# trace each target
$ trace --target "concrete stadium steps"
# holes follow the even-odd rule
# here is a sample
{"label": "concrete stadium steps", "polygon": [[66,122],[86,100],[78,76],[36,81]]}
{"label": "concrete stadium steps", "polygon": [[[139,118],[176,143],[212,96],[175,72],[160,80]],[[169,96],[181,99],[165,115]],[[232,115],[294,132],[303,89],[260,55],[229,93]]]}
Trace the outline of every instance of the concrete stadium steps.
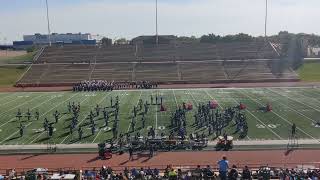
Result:
{"label": "concrete stadium steps", "polygon": [[35,83],[40,83],[40,78],[45,71],[46,73],[47,67],[47,65],[32,65],[30,69],[26,73],[18,83],[25,83],[29,84],[30,82],[30,84]]}
{"label": "concrete stadium steps", "polygon": [[61,82],[66,83],[70,83],[77,82],[88,79],[89,74],[91,70],[91,69],[90,65],[86,64],[76,64],[58,65],[54,64],[50,65],[49,66],[48,71],[47,71],[45,76],[41,78],[41,82],[50,83],[57,83]]}
{"label": "concrete stadium steps", "polygon": [[45,49],[38,59],[37,63],[56,63],[95,62],[99,63],[118,62],[153,62],[176,61],[210,60],[255,59],[269,59],[276,58],[277,54],[269,43],[263,41],[259,42],[226,43],[209,44],[211,43],[182,43],[162,45],[117,45],[108,47],[88,46],[78,46],[80,45],[72,46],[68,45],[63,47],[46,47]]}
{"label": "concrete stadium steps", "polygon": [[225,73],[224,75],[223,67],[221,62],[213,62],[209,63],[180,63],[181,80],[187,81],[200,82],[206,82],[213,81],[226,80]]}
{"label": "concrete stadium steps", "polygon": [[284,70],[281,74],[272,73],[269,62],[257,60],[258,61],[229,61],[193,62],[161,63],[116,63],[94,64],[34,64],[31,68],[18,83],[25,84],[49,84],[70,83],[74,83],[85,80],[99,80],[132,81],[149,80],[166,83],[173,83],[177,82],[184,83],[200,83],[227,82],[236,80],[240,82],[249,81],[274,80],[298,80],[297,74],[293,71],[289,69]]}
{"label": "concrete stadium steps", "polygon": [[138,81],[142,80],[146,80],[164,82],[177,81],[179,80],[178,75],[177,63],[137,63],[135,69],[135,80],[139,80]]}
{"label": "concrete stadium steps", "polygon": [[98,52],[96,58],[96,62],[102,63],[105,62],[132,62],[136,60],[135,53],[135,46],[129,45],[116,45],[118,46],[105,47],[101,47]]}
{"label": "concrete stadium steps", "polygon": [[42,54],[41,54],[39,58],[38,63],[57,63],[76,62],[88,62],[92,61],[95,55],[96,55],[97,47],[93,46],[79,46],[74,46],[54,47],[46,47]]}
{"label": "concrete stadium steps", "polygon": [[175,45],[171,45],[171,44],[169,45],[160,45],[156,46],[154,45],[142,46],[138,47],[137,55],[139,60],[142,61],[171,61],[176,59],[177,55],[177,48]]}
{"label": "concrete stadium steps", "polygon": [[133,72],[132,64],[122,63],[109,63],[107,64],[96,64],[91,76],[91,79],[102,80],[106,80],[113,81],[111,80],[120,81],[131,81],[132,77],[132,70]]}
{"label": "concrete stadium steps", "polygon": [[203,83],[226,82],[237,80],[240,82],[250,81],[277,80],[298,80],[297,74],[293,71],[289,69],[280,69],[281,65],[278,55],[270,43],[263,41],[258,42],[224,43],[211,44],[207,43],[186,43],[151,45],[118,45],[107,47],[75,45],[77,46],[51,47],[46,47],[35,63],[31,68],[18,83],[36,84],[65,83],[75,83],[84,80],[96,79],[122,81],[131,81],[150,80],[165,83]]}
{"label": "concrete stadium steps", "polygon": [[271,69],[270,68],[270,61],[226,61],[222,64],[224,64],[224,68],[226,73],[228,77],[228,79],[237,80],[241,80],[245,79],[252,80],[273,79],[287,79],[286,77],[282,76],[277,76],[273,74]]}
{"label": "concrete stadium steps", "polygon": [[43,64],[39,65],[35,64],[31,68],[26,74],[20,81],[19,83],[24,84],[40,84],[61,83],[72,83],[77,82],[88,79],[88,76],[91,70],[89,65],[87,64],[62,64],[64,65],[58,64]]}

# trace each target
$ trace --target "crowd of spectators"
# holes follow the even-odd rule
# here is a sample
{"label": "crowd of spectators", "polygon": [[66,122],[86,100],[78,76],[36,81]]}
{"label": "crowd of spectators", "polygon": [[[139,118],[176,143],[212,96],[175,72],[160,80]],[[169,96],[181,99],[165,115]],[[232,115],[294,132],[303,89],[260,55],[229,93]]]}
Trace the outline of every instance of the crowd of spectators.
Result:
{"label": "crowd of spectators", "polygon": [[[91,174],[86,171],[83,176],[83,179],[90,180],[96,179],[129,180],[149,180],[153,179],[166,180],[206,180],[208,179],[213,180],[217,179],[218,180],[222,179],[231,180],[245,180],[258,179],[265,180],[269,179],[292,180],[298,180],[302,179],[311,180],[318,180],[319,178],[320,170],[286,169],[276,168],[262,167],[258,169],[252,170],[247,166],[243,168],[239,168],[235,165],[233,165],[228,169],[226,174],[221,173],[220,169],[215,169],[208,165],[204,167],[198,166],[192,169],[188,168],[183,168],[175,167],[168,165],[164,170],[160,170],[156,168],[131,168],[133,169],[126,168],[120,173],[116,173],[109,167],[102,167],[100,171],[95,174]],[[219,162],[217,167],[220,167]],[[85,175],[89,174],[89,176]]]}
{"label": "crowd of spectators", "polygon": [[248,165],[243,168],[239,168],[235,165],[232,165],[229,169],[229,163],[226,157],[223,157],[217,164],[217,168],[213,168],[209,165],[202,167],[199,165],[194,168],[186,167],[176,167],[169,165],[165,168],[159,169],[150,167],[144,168],[143,167],[137,168],[129,168],[127,167],[121,170],[115,170],[110,167],[103,166],[99,169],[85,170],[81,173],[80,171],[71,173],[70,171],[61,171],[53,175],[48,173],[46,169],[39,168],[29,171],[18,176],[15,169],[11,170],[7,176],[0,176],[0,179],[22,179],[20,180],[29,179],[41,180],[50,179],[76,179],[91,180],[163,180],[213,180],[217,179],[226,180],[246,180],[257,179],[265,180],[269,179],[292,180],[318,180],[320,176],[320,169],[301,169],[303,168],[287,169],[276,168],[265,166],[255,169],[249,169]]}
{"label": "crowd of spectators", "polygon": [[151,89],[156,88],[158,87],[158,83],[149,81],[145,81],[127,82],[118,82],[114,81],[98,80],[92,80],[90,81],[84,81],[77,83],[73,85],[73,91],[81,92],[82,91],[110,91],[122,89]]}

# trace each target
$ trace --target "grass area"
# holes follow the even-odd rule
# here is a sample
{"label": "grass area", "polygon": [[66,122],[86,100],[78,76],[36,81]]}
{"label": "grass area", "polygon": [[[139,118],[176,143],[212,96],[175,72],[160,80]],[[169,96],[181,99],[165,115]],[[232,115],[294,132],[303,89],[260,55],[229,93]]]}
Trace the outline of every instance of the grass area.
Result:
{"label": "grass area", "polygon": [[[112,133],[108,127],[112,127],[114,117],[110,118],[109,126],[105,127],[102,113],[97,117],[94,118],[97,126],[97,130],[95,134],[91,135],[90,125],[88,117],[90,111],[94,109],[97,103],[111,111],[109,98],[119,96],[120,102],[119,133],[125,133],[130,132],[130,124],[133,106],[138,104],[139,99],[150,102],[150,95],[158,95],[163,97],[165,107],[167,108],[167,112],[159,112],[159,105],[151,105],[146,116],[146,128],[142,128],[141,115],[136,118],[136,128],[134,134],[138,132],[145,136],[147,132],[147,127],[156,127],[159,133],[163,132],[167,134],[172,130],[170,126],[170,119],[171,113],[175,111],[178,106],[182,106],[182,102],[192,103],[194,108],[186,114],[187,120],[187,133],[189,134],[193,132],[208,133],[207,127],[198,128],[194,126],[194,120],[193,116],[197,109],[198,103],[206,103],[211,100],[215,99],[220,105],[219,110],[238,105],[241,102],[247,105],[247,109],[243,111],[246,113],[249,130],[245,140],[288,139],[290,132],[292,123],[295,123],[297,127],[297,137],[303,139],[319,139],[320,135],[319,126],[315,125],[320,116],[320,88],[254,88],[252,89],[183,89],[175,90],[171,89],[155,90],[139,90],[104,92],[84,92],[80,93],[66,92],[53,92],[49,93],[39,92],[28,93],[24,92],[18,93],[0,93],[0,144],[45,144],[49,142],[58,144],[63,143],[97,143],[112,137]],[[73,134],[69,134],[69,127],[72,115],[67,112],[67,106],[68,102],[81,103],[81,110],[79,116],[79,125],[84,131],[83,139],[79,141],[76,129]],[[26,117],[22,117],[22,122],[25,126],[25,133],[21,138],[19,135],[19,123],[15,116],[19,107],[25,116],[28,107],[33,114],[38,109],[40,113],[40,119],[37,121],[32,117],[29,122]],[[54,122],[54,118],[53,114],[57,109],[62,115],[57,123],[54,123],[55,130],[52,138],[48,138],[46,133],[43,129],[43,121],[46,116],[50,122]],[[239,139],[239,134],[234,133],[235,127],[232,121],[224,130],[230,135],[234,136],[235,139]],[[272,103],[273,112],[265,112],[258,109],[268,103]],[[208,138],[213,139],[214,135]]]}
{"label": "grass area", "polygon": [[13,86],[15,83],[21,76],[25,71],[27,67],[28,66],[0,66],[0,87],[6,87]]}
{"label": "grass area", "polygon": [[298,71],[298,73],[302,81],[312,82],[316,82],[320,81],[320,62],[312,62],[308,63],[304,63],[304,64]]}
{"label": "grass area", "polygon": [[32,61],[35,54],[36,54],[35,50],[34,52],[30,52],[26,54],[18,56],[8,57],[0,57],[0,63],[19,63],[30,62]]}

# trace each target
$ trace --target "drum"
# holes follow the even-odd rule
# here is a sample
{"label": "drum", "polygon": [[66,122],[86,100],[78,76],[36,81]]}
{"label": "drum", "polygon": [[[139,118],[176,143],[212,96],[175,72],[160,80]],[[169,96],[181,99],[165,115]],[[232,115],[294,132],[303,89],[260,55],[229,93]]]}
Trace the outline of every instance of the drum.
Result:
{"label": "drum", "polygon": [[228,145],[232,145],[233,143],[233,137],[231,136],[227,136],[227,143]]}

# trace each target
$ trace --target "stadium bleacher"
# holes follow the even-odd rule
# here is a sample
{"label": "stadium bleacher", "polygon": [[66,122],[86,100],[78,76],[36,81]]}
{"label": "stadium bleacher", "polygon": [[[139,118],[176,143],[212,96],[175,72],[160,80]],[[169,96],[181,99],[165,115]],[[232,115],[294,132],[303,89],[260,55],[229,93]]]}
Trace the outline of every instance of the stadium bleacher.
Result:
{"label": "stadium bleacher", "polygon": [[236,81],[256,81],[298,80],[298,76],[290,69],[284,69],[279,73],[273,73],[274,61],[279,60],[279,57],[270,43],[261,42],[239,43],[222,43],[218,44],[198,43],[185,43],[153,45],[116,45],[108,47],[97,46],[71,45],[60,47],[54,46],[45,48],[28,71],[16,84],[53,84],[65,83],[70,84],[85,80],[101,79],[111,81],[136,81],[151,80],[163,83],[208,83]]}

